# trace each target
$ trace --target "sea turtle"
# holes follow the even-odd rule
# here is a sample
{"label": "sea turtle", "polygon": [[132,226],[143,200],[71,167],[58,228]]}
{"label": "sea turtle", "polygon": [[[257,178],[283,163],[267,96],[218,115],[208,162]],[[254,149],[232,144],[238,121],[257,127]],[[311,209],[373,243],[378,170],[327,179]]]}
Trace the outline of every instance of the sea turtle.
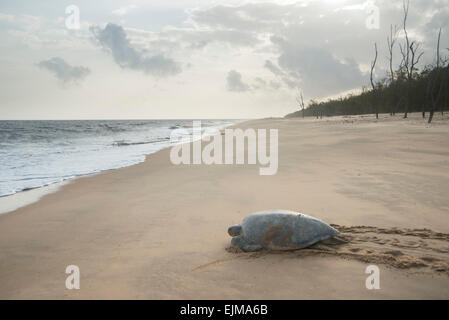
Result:
{"label": "sea turtle", "polygon": [[246,217],[241,225],[236,225],[229,227],[228,232],[232,239],[231,244],[238,247],[244,251],[255,251],[263,249],[270,250],[293,250],[307,247],[319,241],[328,239],[338,234],[338,231],[324,222],[316,218],[297,212],[286,210],[271,210],[254,213]]}

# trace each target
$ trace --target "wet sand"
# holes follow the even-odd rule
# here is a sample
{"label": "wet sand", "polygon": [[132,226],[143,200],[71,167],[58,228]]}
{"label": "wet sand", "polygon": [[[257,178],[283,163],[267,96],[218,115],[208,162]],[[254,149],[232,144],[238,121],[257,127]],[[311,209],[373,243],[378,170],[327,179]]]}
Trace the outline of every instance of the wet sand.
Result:
{"label": "wet sand", "polygon": [[[424,123],[417,114],[406,120],[382,115],[378,122],[372,116],[322,119],[270,119],[249,121],[238,126],[244,128],[274,128],[279,130],[279,170],[274,176],[259,176],[259,165],[172,165],[169,159],[169,149],[148,156],[146,162],[130,167],[78,179],[31,205],[0,216],[0,299],[81,299],[129,298],[146,299],[307,299],[312,298],[335,299],[356,299],[449,298],[448,264],[449,260],[449,120],[436,118],[431,126]],[[257,211],[277,208],[300,211],[336,225],[347,242],[339,245],[317,245],[311,248],[294,252],[246,253],[229,250],[230,237],[226,233],[228,225],[240,223],[247,214]],[[65,289],[65,267],[72,264],[80,266],[81,290]],[[365,268],[372,263],[380,267],[380,290],[367,290]]]}

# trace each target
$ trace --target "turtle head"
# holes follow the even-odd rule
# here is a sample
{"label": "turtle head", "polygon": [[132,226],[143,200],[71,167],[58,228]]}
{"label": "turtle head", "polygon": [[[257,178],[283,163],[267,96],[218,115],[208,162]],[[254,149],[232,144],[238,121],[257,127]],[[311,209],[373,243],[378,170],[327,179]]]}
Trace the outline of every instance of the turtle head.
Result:
{"label": "turtle head", "polygon": [[239,236],[242,232],[242,229],[241,225],[234,225],[228,228],[228,234],[233,237]]}

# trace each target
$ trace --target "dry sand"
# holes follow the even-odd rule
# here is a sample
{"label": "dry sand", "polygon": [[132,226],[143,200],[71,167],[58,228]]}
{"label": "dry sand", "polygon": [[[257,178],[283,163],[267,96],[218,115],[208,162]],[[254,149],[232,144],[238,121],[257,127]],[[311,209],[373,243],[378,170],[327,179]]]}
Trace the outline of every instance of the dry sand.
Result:
{"label": "dry sand", "polygon": [[[378,122],[372,116],[323,119],[271,119],[250,121],[238,126],[242,127],[279,129],[279,170],[275,176],[259,176],[258,165],[192,165],[175,166],[169,162],[169,150],[163,150],[148,157],[146,162],[130,167],[78,179],[31,205],[0,216],[0,298],[71,298],[228,299],[376,298],[449,298],[449,196],[449,121],[437,119],[430,127],[415,115],[406,120],[382,115]],[[228,250],[230,239],[226,232],[228,225],[239,223],[250,212],[277,208],[297,210],[337,225],[347,243],[336,245],[319,244],[309,249],[284,253],[274,252],[245,253]],[[65,289],[65,267],[72,264],[79,265],[81,273],[81,290]],[[380,290],[366,290],[364,269],[370,264],[377,264],[380,269]]]}

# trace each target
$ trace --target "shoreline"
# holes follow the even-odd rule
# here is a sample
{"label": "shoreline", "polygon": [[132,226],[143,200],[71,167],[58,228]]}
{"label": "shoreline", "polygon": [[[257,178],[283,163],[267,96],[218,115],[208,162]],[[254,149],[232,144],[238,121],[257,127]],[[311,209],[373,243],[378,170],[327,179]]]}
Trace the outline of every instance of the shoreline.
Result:
{"label": "shoreline", "polygon": [[43,197],[49,194],[57,192],[65,185],[76,179],[77,178],[69,179],[47,185],[26,190],[19,191],[13,194],[0,197],[0,215],[9,213],[37,202]]}
{"label": "shoreline", "polygon": [[[37,202],[0,216],[0,298],[7,299],[261,299],[407,299],[447,299],[449,295],[449,280],[447,276],[432,269],[432,265],[399,269],[366,252],[393,248],[403,254],[390,259],[417,258],[434,254],[418,244],[424,243],[430,248],[442,249],[441,240],[397,233],[403,230],[425,228],[439,232],[449,232],[447,190],[447,156],[449,123],[429,128],[409,125],[410,121],[401,121],[401,126],[388,122],[354,119],[353,123],[341,119],[316,121],[312,119],[268,119],[247,121],[237,125],[242,128],[279,128],[279,170],[275,176],[259,176],[258,165],[171,165],[167,148],[147,156],[143,163],[79,178]],[[231,239],[226,232],[228,225],[237,224],[249,213],[270,209],[288,209],[302,212],[339,226],[357,241],[334,254],[303,250],[287,253],[235,253],[227,251]],[[381,273],[381,290],[366,290],[365,285],[365,268],[377,260]],[[65,290],[65,267],[71,264],[79,265],[81,274],[81,290]],[[365,226],[379,228],[365,231],[368,238],[360,238],[359,230],[350,226]],[[369,259],[364,261],[356,259],[351,249],[356,249]],[[403,248],[395,247],[395,237]]]}
{"label": "shoreline", "polygon": [[[170,144],[156,151],[146,154],[142,161],[125,166],[117,168],[106,169],[96,172],[80,175],[65,179],[61,181],[52,183],[45,185],[24,190],[21,190],[11,194],[0,196],[0,215],[11,213],[19,209],[37,202],[42,198],[49,194],[57,192],[65,185],[72,183],[78,179],[108,172],[114,170],[118,170],[146,162],[148,157],[153,154],[172,147]],[[234,126],[238,124],[258,119],[253,119],[251,120],[244,120],[228,126],[224,128],[227,128]],[[240,121],[242,120],[230,119],[225,119],[231,121]],[[186,119],[178,119],[182,121]],[[225,129],[218,129],[221,131]],[[210,120],[209,118],[204,120]]]}

